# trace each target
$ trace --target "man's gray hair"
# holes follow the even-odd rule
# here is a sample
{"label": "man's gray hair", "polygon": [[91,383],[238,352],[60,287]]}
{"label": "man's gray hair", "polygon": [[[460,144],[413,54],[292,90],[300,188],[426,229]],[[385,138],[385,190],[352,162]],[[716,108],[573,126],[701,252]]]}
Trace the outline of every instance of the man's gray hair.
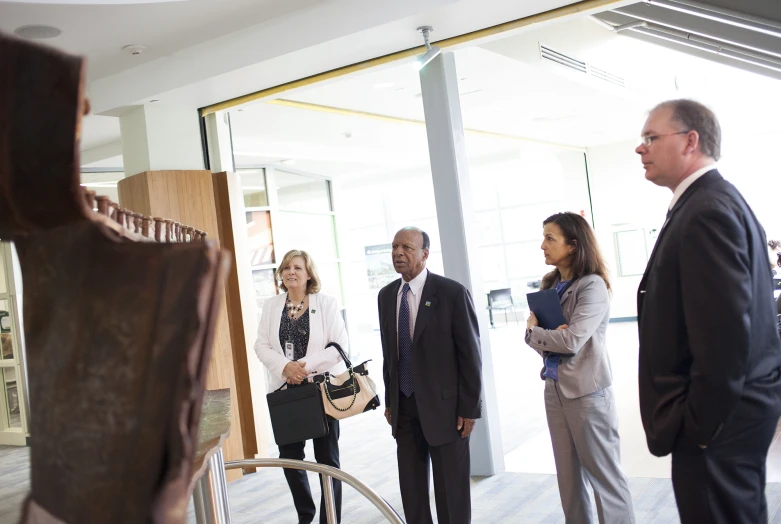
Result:
{"label": "man's gray hair", "polygon": [[682,127],[681,131],[697,130],[699,137],[699,146],[702,153],[713,159],[718,161],[721,155],[721,129],[715,114],[703,104],[689,99],[678,99],[664,102],[656,106],[653,111],[669,108],[673,111],[672,120]]}
{"label": "man's gray hair", "polygon": [[409,226],[401,229],[400,231],[410,231],[420,233],[422,237],[423,241],[422,249],[430,249],[430,238],[428,234],[420,228],[413,226]]}

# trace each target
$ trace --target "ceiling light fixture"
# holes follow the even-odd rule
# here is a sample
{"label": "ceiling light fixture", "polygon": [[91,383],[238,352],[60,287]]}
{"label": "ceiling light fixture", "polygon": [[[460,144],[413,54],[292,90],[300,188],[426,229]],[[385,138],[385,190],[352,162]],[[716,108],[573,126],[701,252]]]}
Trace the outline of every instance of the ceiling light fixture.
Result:
{"label": "ceiling light fixture", "polygon": [[710,20],[777,37],[781,37],[781,24],[775,21],[741,12],[714,6],[692,0],[645,0],[646,3],[652,5],[676,11]]}
{"label": "ceiling light fixture", "polygon": [[18,27],[14,32],[17,36],[28,39],[38,40],[55,38],[61,34],[61,30],[55,27],[42,25],[29,25]]}
{"label": "ceiling light fixture", "polygon": [[430,26],[422,26],[417,29],[423,36],[427,51],[423,55],[419,56],[413,64],[413,68],[419,71],[429,63],[441,53],[441,49],[439,47],[430,45],[430,33],[433,32],[434,28]]}

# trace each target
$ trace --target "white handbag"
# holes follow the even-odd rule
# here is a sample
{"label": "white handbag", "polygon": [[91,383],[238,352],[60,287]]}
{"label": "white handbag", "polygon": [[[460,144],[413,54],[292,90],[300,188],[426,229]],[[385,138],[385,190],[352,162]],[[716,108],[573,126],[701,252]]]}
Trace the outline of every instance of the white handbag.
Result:
{"label": "white handbag", "polygon": [[332,342],[325,347],[335,347],[340,354],[347,367],[346,371],[337,375],[333,375],[327,372],[315,377],[315,381],[321,383],[321,393],[326,414],[338,420],[346,418],[375,409],[381,404],[376,391],[376,386],[369,376],[368,365],[369,359],[358,366],[353,367],[350,361],[339,344]]}

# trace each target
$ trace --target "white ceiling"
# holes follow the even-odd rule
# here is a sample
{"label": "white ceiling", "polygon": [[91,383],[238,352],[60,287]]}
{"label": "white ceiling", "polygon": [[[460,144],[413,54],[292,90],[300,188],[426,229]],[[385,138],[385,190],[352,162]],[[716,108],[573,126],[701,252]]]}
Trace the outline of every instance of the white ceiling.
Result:
{"label": "white ceiling", "polygon": [[[500,40],[457,51],[456,56],[465,128],[580,147],[633,140],[637,137],[647,110],[661,100],[688,95],[712,105],[721,119],[725,135],[766,134],[781,130],[781,105],[776,103],[779,81],[728,67],[608,31],[584,17],[523,32]],[[234,147],[238,165],[258,165],[294,158],[296,169],[333,176],[370,174],[420,168],[428,163],[425,127],[411,123],[392,123],[376,119],[280,106],[257,102],[231,111]],[[418,74],[406,63],[399,63],[286,94],[288,100],[423,121],[423,111]],[[626,89],[540,59],[539,42],[625,79]],[[470,159],[509,156],[534,146],[522,140],[493,138],[466,133]],[[116,119],[91,116],[96,126],[85,126],[85,144],[99,145],[119,137]],[[382,89],[374,87],[381,84],[393,84]]]}
{"label": "white ceiling", "polygon": [[89,114],[83,119],[80,149],[84,151],[90,150],[120,140],[120,132],[119,119],[114,117],[109,117]]}
{"label": "white ceiling", "polygon": [[[695,97],[714,107],[725,130],[725,138],[745,133],[766,134],[781,130],[781,105],[775,103],[780,82],[607,31],[586,17],[455,52],[465,128],[582,147],[636,140],[648,110],[660,101],[675,97]],[[297,168],[332,176],[376,174],[425,167],[428,162],[425,127],[407,123],[392,123],[378,119],[255,103],[231,112],[233,142],[238,165],[276,162],[285,159],[295,159]],[[423,121],[423,109],[417,73],[407,64],[399,64],[287,94],[288,100]],[[539,42],[625,79],[628,87],[622,88],[540,59]],[[493,138],[466,133],[469,160],[515,154],[534,146],[521,140]],[[752,93],[736,101],[735,93]]]}
{"label": "white ceiling", "polygon": [[[62,35],[44,42],[71,53],[86,56],[88,80],[93,81],[165,57],[185,48],[204,42],[324,1],[319,0],[186,0],[180,1],[137,3],[124,2],[111,5],[78,5],[86,2],[38,3],[0,2],[0,31],[11,33],[19,27],[29,25],[49,25],[61,29]],[[125,45],[139,44],[147,46],[148,50],[139,56],[132,56],[121,50]]]}

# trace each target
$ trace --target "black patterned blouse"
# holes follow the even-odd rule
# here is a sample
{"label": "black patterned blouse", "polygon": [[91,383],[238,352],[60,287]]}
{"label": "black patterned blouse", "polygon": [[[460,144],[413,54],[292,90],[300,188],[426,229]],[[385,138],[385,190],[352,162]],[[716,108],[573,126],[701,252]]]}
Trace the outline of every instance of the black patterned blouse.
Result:
{"label": "black patterned blouse", "polygon": [[287,308],[283,308],[279,333],[279,340],[284,352],[286,342],[293,342],[294,346],[294,360],[298,360],[306,356],[309,339],[309,313],[308,308],[304,311],[302,315],[295,320],[291,319],[288,313]]}

